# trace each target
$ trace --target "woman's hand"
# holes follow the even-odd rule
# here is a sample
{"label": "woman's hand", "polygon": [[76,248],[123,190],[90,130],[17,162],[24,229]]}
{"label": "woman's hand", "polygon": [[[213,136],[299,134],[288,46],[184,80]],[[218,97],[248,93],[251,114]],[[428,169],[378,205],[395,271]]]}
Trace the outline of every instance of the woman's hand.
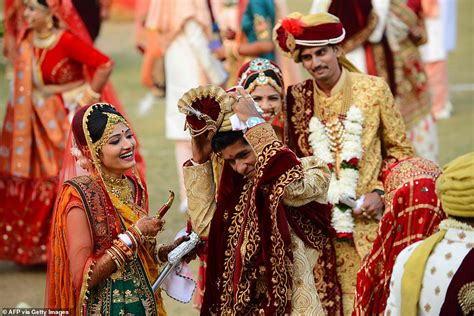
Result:
{"label": "woman's hand", "polygon": [[246,91],[242,87],[238,86],[235,92],[230,92],[229,94],[234,97],[237,101],[232,107],[233,112],[238,116],[241,121],[245,123],[250,117],[258,117],[263,118],[257,109],[258,104],[254,101],[250,94]]}
{"label": "woman's hand", "polygon": [[47,85],[40,87],[40,89],[44,94],[49,95],[64,93],[79,87],[80,86],[84,84],[84,80],[79,80],[72,82],[68,83],[59,85]]}
{"label": "woman's hand", "polygon": [[149,217],[144,217],[138,220],[135,224],[135,225],[142,233],[145,237],[154,237],[159,233],[157,232],[161,231],[165,223],[165,221],[164,220],[157,217],[153,217],[147,216]]}
{"label": "woman's hand", "polygon": [[[188,240],[189,240],[189,236],[181,236],[181,237],[175,240],[173,244],[168,245],[164,246],[161,247],[158,252],[159,260],[162,262],[166,262],[168,258],[168,254],[172,251],[182,243]],[[182,258],[182,261],[188,263],[196,258],[197,254],[200,249],[204,244],[202,241],[197,244],[195,248],[193,249]]]}

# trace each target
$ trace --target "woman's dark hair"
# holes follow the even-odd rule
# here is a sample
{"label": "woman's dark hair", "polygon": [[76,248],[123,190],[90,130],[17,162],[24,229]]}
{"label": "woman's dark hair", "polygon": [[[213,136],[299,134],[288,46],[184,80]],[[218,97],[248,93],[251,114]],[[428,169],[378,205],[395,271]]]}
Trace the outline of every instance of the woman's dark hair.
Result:
{"label": "woman's dark hair", "polygon": [[[283,83],[282,83],[280,78],[275,74],[275,72],[269,69],[264,71],[265,76],[270,77],[281,87],[283,86]],[[258,78],[259,74],[260,73],[255,73],[247,77],[249,78],[245,80],[244,89],[247,89],[250,85],[253,82]]]}
{"label": "woman's dark hair", "polygon": [[47,0],[37,0],[38,3],[45,7],[49,8],[48,3],[47,5]]}
{"label": "woman's dark hair", "polygon": [[[59,21],[59,19],[53,14],[52,18],[53,22],[53,26],[56,28],[58,28],[60,24]],[[48,4],[47,1],[48,0],[37,0],[37,3],[46,8],[46,9],[50,9]]]}
{"label": "woman's dark hair", "polygon": [[117,110],[108,104],[102,104],[100,105],[94,105],[94,108],[91,113],[88,119],[87,124],[87,128],[91,137],[93,143],[97,142],[102,136],[106,127],[107,122],[109,117],[104,113],[109,113],[117,115],[123,117]]}
{"label": "woman's dark hair", "polygon": [[241,140],[243,144],[248,144],[247,140],[244,137],[244,135],[242,131],[231,131],[227,132],[219,132],[215,134],[211,142],[211,145],[212,149],[215,153],[219,153],[227,147],[235,143],[239,140]]}

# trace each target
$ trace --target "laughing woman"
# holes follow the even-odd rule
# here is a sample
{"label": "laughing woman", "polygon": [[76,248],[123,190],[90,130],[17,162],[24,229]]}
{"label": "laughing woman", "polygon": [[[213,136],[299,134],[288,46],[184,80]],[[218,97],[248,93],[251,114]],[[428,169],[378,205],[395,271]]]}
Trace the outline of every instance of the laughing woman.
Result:
{"label": "laughing woman", "polygon": [[267,59],[261,58],[256,58],[242,66],[239,72],[238,84],[246,90],[258,104],[263,111],[262,117],[271,124],[279,139],[283,141],[285,132],[284,128],[285,124],[283,106],[285,93],[282,70],[274,63]]}
{"label": "laughing woman", "polygon": [[[153,293],[151,286],[158,274],[158,264],[166,259],[168,254],[182,239],[169,246],[156,247],[156,235],[162,230],[164,222],[160,218],[148,216],[148,199],[146,187],[137,172],[135,158],[136,141],[127,121],[110,104],[96,104],[80,109],[73,118],[72,127],[75,144],[71,152],[85,175],[74,177],[64,182],[59,194],[53,218],[51,234],[51,246],[48,258],[48,265],[46,307],[74,311],[78,314],[95,315],[165,315],[160,292]],[[75,174],[76,166],[65,159],[64,174]]]}

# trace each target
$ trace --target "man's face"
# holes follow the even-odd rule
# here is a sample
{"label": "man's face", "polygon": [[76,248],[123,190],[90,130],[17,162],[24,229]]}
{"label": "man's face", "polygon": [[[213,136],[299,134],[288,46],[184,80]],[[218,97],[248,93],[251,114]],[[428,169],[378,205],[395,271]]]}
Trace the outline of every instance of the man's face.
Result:
{"label": "man's face", "polygon": [[320,47],[313,47],[303,48],[301,54],[302,65],[317,82],[336,82],[340,75],[341,71],[338,60],[342,53],[339,46],[324,46]]}
{"label": "man's face", "polygon": [[244,144],[239,138],[235,143],[224,148],[220,153],[222,157],[225,161],[229,163],[233,170],[247,178],[252,178],[255,176],[255,172],[256,156],[252,148],[249,144]]}

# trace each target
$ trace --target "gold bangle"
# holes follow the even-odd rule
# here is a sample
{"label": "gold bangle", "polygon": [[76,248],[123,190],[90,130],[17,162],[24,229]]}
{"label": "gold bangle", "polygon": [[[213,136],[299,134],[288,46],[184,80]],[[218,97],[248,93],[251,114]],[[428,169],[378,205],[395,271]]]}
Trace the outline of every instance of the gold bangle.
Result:
{"label": "gold bangle", "polygon": [[121,262],[114,253],[111,249],[107,249],[106,252],[111,258],[115,264],[116,265],[116,269],[118,270],[122,268],[124,264],[124,262]]}
{"label": "gold bangle", "polygon": [[131,232],[137,234],[134,236],[138,236],[138,237],[140,241],[141,244],[144,240],[144,236],[140,229],[137,226],[133,225],[131,226],[130,226],[128,230],[131,231]]}
{"label": "gold bangle", "polygon": [[115,254],[118,260],[124,264],[125,264],[126,260],[126,258],[124,254],[115,246],[111,246],[110,250]]}
{"label": "gold bangle", "polygon": [[160,250],[164,247],[166,247],[166,245],[164,244],[159,244],[155,246],[155,249],[154,254],[155,258],[159,265],[162,265],[166,263],[167,261],[168,260],[162,261],[159,255]]}

